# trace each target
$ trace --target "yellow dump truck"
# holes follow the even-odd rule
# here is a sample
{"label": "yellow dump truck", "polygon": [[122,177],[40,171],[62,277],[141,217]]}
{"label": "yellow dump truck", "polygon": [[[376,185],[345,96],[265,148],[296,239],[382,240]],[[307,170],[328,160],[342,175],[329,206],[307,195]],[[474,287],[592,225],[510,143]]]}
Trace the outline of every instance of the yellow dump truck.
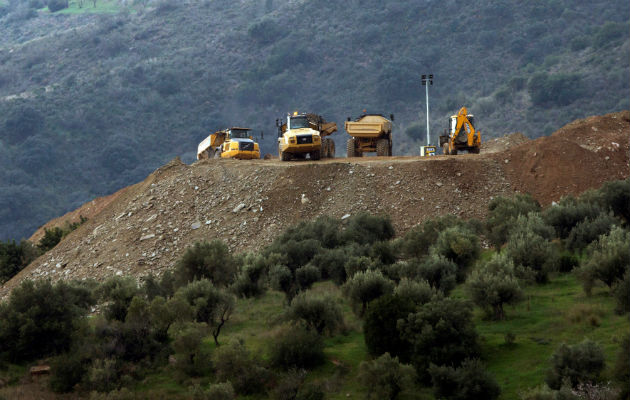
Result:
{"label": "yellow dump truck", "polygon": [[305,159],[307,155],[313,160],[318,160],[321,158],[333,158],[335,154],[335,148],[334,141],[328,137],[338,130],[335,122],[326,122],[321,116],[314,114],[300,114],[296,112],[286,117],[286,122],[280,119],[276,120],[276,125],[278,129],[278,146],[279,158],[283,161],[288,161],[294,159]]}
{"label": "yellow dump truck", "polygon": [[245,128],[233,127],[228,129],[217,131],[210,135],[198,145],[197,158],[199,160],[213,158],[260,159],[260,154],[259,145],[255,142],[250,134],[251,129]]}
{"label": "yellow dump truck", "polygon": [[459,151],[465,150],[474,154],[479,154],[481,145],[481,132],[474,127],[474,116],[468,113],[466,107],[462,107],[457,114],[450,117],[448,122],[449,128],[445,130],[443,135],[439,136],[439,143],[442,148],[445,155],[457,155]]}
{"label": "yellow dump truck", "polygon": [[347,157],[362,157],[363,153],[376,152],[378,156],[392,156],[392,122],[394,118],[393,114],[390,114],[390,120],[379,114],[365,114],[353,121],[349,117],[345,124],[345,130],[351,137],[347,142]]}

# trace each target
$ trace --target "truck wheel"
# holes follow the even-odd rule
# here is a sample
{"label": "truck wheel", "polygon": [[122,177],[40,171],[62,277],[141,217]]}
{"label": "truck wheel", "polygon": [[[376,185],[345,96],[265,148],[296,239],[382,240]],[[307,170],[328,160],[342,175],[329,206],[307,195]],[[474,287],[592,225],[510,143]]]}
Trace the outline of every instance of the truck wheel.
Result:
{"label": "truck wheel", "polygon": [[320,160],[321,153],[319,152],[321,151],[314,151],[310,153],[310,156],[311,160]]}
{"label": "truck wheel", "polygon": [[473,154],[479,154],[480,152],[480,148],[478,147],[477,147],[470,149],[470,151],[469,152]]}
{"label": "truck wheel", "polygon": [[376,145],[377,152],[377,156],[388,156],[389,148],[389,143],[387,139],[379,139],[377,142],[377,147]]}
{"label": "truck wheel", "polygon": [[291,157],[289,153],[285,152],[282,151],[279,146],[278,150],[279,154],[279,158],[283,161],[290,161]]}
{"label": "truck wheel", "polygon": [[354,138],[352,138],[347,140],[347,157],[349,158],[356,157],[356,151]]}
{"label": "truck wheel", "polygon": [[448,143],[444,143],[442,146],[444,156],[445,155],[449,155],[449,148]]}
{"label": "truck wheel", "polygon": [[323,139],[321,145],[321,149],[320,153],[322,158],[328,158],[329,156],[329,139]]}

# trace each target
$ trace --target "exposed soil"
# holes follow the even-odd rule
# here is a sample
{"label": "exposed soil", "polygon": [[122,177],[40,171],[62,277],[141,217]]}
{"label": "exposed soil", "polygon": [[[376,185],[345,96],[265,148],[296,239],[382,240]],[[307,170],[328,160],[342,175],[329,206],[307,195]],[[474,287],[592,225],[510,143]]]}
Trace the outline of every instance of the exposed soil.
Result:
{"label": "exposed soil", "polygon": [[149,273],[159,274],[173,265],[187,247],[196,241],[221,238],[236,252],[256,250],[269,243],[286,228],[301,220],[309,220],[323,214],[339,218],[363,211],[390,215],[397,232],[401,234],[422,221],[441,214],[452,213],[465,218],[484,218],[489,200],[497,196],[509,196],[516,191],[529,192],[545,206],[567,194],[578,194],[589,188],[598,188],[604,181],[627,178],[629,173],[630,111],[594,117],[572,123],[550,136],[530,141],[518,133],[489,143],[479,155],[438,156],[429,158],[411,157],[372,157],[318,161],[284,162],[276,160],[204,160],[187,166],[177,159],[157,170],[143,181],[105,198],[98,199],[44,226],[49,227],[83,215],[90,220],[69,235],[51,251],[39,258],[0,289],[0,297],[25,278],[74,279],[94,278],[101,280],[113,275],[129,275],[140,277]]}

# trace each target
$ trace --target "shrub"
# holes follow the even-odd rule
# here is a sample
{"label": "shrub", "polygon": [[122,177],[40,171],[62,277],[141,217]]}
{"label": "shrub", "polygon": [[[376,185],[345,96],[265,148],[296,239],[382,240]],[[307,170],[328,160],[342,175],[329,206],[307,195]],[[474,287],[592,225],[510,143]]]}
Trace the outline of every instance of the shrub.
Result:
{"label": "shrub", "polygon": [[88,360],[84,357],[76,353],[69,353],[56,357],[51,363],[51,374],[49,384],[51,389],[57,393],[64,393],[71,392],[77,384],[81,382],[85,375],[89,364]]}
{"label": "shrub", "polygon": [[298,394],[299,390],[303,383],[306,376],[306,371],[302,370],[290,370],[286,375],[282,377],[272,392],[272,398],[279,400],[295,400]]}
{"label": "shrub", "polygon": [[23,281],[19,286],[13,289],[7,302],[0,302],[0,358],[6,358],[12,362],[22,362],[57,354],[67,351],[72,344],[75,334],[85,322],[84,318],[90,306],[94,304],[94,299],[86,288],[72,285],[62,282],[53,285],[47,281]]}
{"label": "shrub", "polygon": [[430,286],[428,282],[423,280],[419,281],[402,278],[394,290],[394,295],[403,299],[416,305],[424,304],[430,301],[432,297],[436,295],[436,290]]}
{"label": "shrub", "polygon": [[326,216],[322,216],[312,221],[304,221],[288,229],[274,241],[273,248],[281,248],[283,244],[292,240],[296,241],[313,240],[318,241],[322,247],[329,248],[334,248],[344,244],[341,231],[341,221]]}
{"label": "shrub", "polygon": [[600,190],[602,200],[606,208],[612,209],[613,213],[628,222],[630,222],[630,177],[624,180],[610,181],[605,183]]}
{"label": "shrub", "polygon": [[17,245],[15,241],[0,242],[0,285],[12,278],[38,256],[39,252],[30,242],[23,240]]}
{"label": "shrub", "polygon": [[399,241],[400,250],[404,258],[421,258],[425,256],[430,248],[435,242],[440,232],[447,228],[464,224],[460,219],[451,214],[448,214],[443,216],[428,220],[421,225],[417,225],[407,232]]}
{"label": "shrub", "polygon": [[594,218],[601,213],[601,208],[597,204],[586,202],[580,202],[570,195],[561,199],[559,203],[545,209],[542,213],[543,220],[548,224],[554,227],[558,237],[564,239],[568,237],[572,229],[578,224],[588,218]]}
{"label": "shrub", "polygon": [[398,320],[407,318],[407,316],[415,310],[415,304],[404,297],[393,295],[385,295],[373,301],[370,306],[365,315],[363,329],[365,341],[368,351],[373,356],[379,356],[387,352],[405,361],[409,361],[409,354],[411,347],[411,343],[407,340],[402,338],[397,325]]}
{"label": "shrub", "polygon": [[550,74],[540,72],[535,74],[529,79],[527,88],[532,100],[533,104],[538,107],[553,106],[564,106],[570,104],[581,96],[583,92],[583,83],[580,75],[571,73],[571,74],[564,73]]}
{"label": "shrub", "polygon": [[211,366],[209,354],[202,344],[204,338],[205,328],[203,325],[194,323],[187,323],[170,330],[170,334],[172,338],[172,347],[175,352],[174,358],[175,360],[174,367],[179,373],[183,373],[186,376],[202,376],[209,372]]}
{"label": "shrub", "polygon": [[391,281],[384,277],[380,271],[368,270],[368,271],[356,273],[352,278],[347,281],[343,288],[344,293],[349,299],[355,310],[360,307],[358,311],[360,316],[364,315],[366,309],[369,302],[385,294],[391,293],[394,285]]}
{"label": "shrub", "polygon": [[595,34],[593,38],[593,45],[595,48],[599,48],[603,49],[611,46],[619,39],[624,37],[626,32],[626,25],[612,22],[606,22]]}
{"label": "shrub", "polygon": [[548,273],[554,269],[556,264],[556,251],[553,244],[532,231],[511,235],[505,249],[506,254],[513,260],[517,272],[521,277],[526,278],[531,274],[536,282],[543,283],[547,281],[548,277]]}
{"label": "shrub", "polygon": [[394,400],[399,398],[399,396],[405,392],[411,392],[414,388],[414,382],[416,374],[412,366],[400,363],[397,357],[392,358],[388,352],[376,359],[371,361],[364,361],[360,364],[358,378],[359,382],[367,389],[367,399],[389,399]]}
{"label": "shrub", "polygon": [[552,240],[555,236],[555,229],[551,226],[545,223],[539,213],[535,212],[531,212],[526,215],[519,215],[513,222],[512,226],[508,230],[508,238],[513,235],[523,234],[527,232],[532,232],[542,237],[547,240]]}
{"label": "shrub", "polygon": [[265,278],[267,274],[268,270],[267,260],[260,255],[247,254],[243,259],[235,281],[232,287],[233,291],[239,296],[247,298],[257,297],[263,294],[266,289]]}
{"label": "shrub", "polygon": [[236,397],[234,389],[230,382],[211,384],[205,392],[206,398],[209,400],[234,400]]}
{"label": "shrub", "polygon": [[249,37],[260,45],[267,45],[273,43],[282,38],[286,34],[284,30],[274,21],[270,19],[264,19],[259,22],[254,24],[249,27],[248,32]]}
{"label": "shrub", "polygon": [[50,229],[45,228],[45,233],[40,241],[37,246],[42,252],[46,252],[50,250],[56,246],[60,242],[64,235],[64,233],[62,229],[58,227],[54,227]]}
{"label": "shrub", "polygon": [[110,392],[119,386],[120,372],[115,359],[94,359],[88,370],[87,377],[87,384],[90,389],[100,392]]}
{"label": "shrub", "polygon": [[288,267],[281,265],[276,265],[270,268],[269,277],[270,283],[273,289],[283,292],[285,295],[287,302],[290,302],[297,292],[297,288],[292,274]]}
{"label": "shrub", "polygon": [[431,363],[457,366],[467,358],[477,357],[479,353],[479,348],[477,344],[477,336],[472,319],[472,312],[469,304],[460,300],[448,298],[435,298],[430,302],[418,307],[417,311],[408,315],[405,319],[398,322],[398,328],[403,339],[411,342],[411,359],[421,380],[428,382],[428,368]]}
{"label": "shrub", "polygon": [[169,298],[172,297],[175,291],[175,287],[173,274],[171,271],[167,271],[162,274],[160,279],[159,279],[151,273],[143,278],[142,290],[150,301],[157,297]]}
{"label": "shrub", "polygon": [[509,231],[517,217],[521,215],[526,215],[531,212],[538,212],[541,208],[540,204],[528,194],[516,194],[513,198],[499,197],[494,198],[489,204],[489,212],[486,221],[487,236],[493,245],[498,249],[507,241]]}
{"label": "shrub", "polygon": [[59,11],[63,9],[68,8],[68,0],[48,0],[47,4],[50,11],[50,12],[54,12]]}
{"label": "shrub", "polygon": [[322,278],[327,279],[331,279],[338,285],[343,284],[346,280],[345,264],[352,253],[352,249],[348,247],[340,247],[335,249],[322,249],[313,257],[311,262],[313,266],[317,267],[321,273]]}
{"label": "shrub", "polygon": [[447,296],[456,284],[458,267],[454,262],[440,255],[432,254],[420,262],[416,261],[409,261],[409,268],[415,272],[415,278],[427,281],[432,287],[443,292]]}
{"label": "shrub", "polygon": [[217,288],[209,281],[205,279],[199,281],[195,281],[180,289],[176,292],[175,297],[180,296],[192,307],[194,319],[198,322],[205,322],[209,326],[216,345],[219,345],[218,339],[221,329],[230,318],[235,306],[235,301],[232,295],[223,290]]}
{"label": "shrub", "polygon": [[466,271],[474,262],[478,257],[480,253],[480,247],[478,237],[465,228],[455,227],[444,229],[438,236],[436,242],[431,249],[432,254],[445,257],[445,258],[454,262],[458,268],[456,276],[458,282],[464,282]]}
{"label": "shrub", "polygon": [[446,366],[441,366],[431,365],[429,370],[436,398],[450,400],[471,400],[482,399],[492,400],[498,398],[500,394],[500,388],[493,376],[486,371],[480,360],[476,359],[467,359],[462,362],[461,367],[457,368]]}
{"label": "shrub", "polygon": [[615,287],[614,292],[615,297],[617,306],[616,307],[616,311],[621,314],[630,312],[630,270],[627,270],[623,278]]}
{"label": "shrub", "polygon": [[619,220],[611,215],[604,213],[602,213],[593,219],[587,217],[587,218],[576,225],[570,232],[566,241],[567,243],[567,247],[572,250],[581,250],[583,249],[592,242],[596,240],[602,235],[608,234],[614,226],[619,224]]}
{"label": "shrub", "polygon": [[503,308],[503,304],[514,304],[522,300],[523,294],[515,274],[513,261],[504,254],[495,254],[490,260],[481,264],[477,269],[473,271],[467,282],[467,289],[474,303],[488,312],[493,315],[494,319],[501,320],[505,318],[505,314]]}
{"label": "shrub", "polygon": [[319,254],[321,250],[321,246],[319,241],[314,239],[308,239],[297,241],[292,239],[285,242],[275,242],[266,249],[267,254],[275,253],[280,254],[284,257],[283,264],[287,266],[292,273],[298,268],[308,264],[315,256]]}
{"label": "shrub", "polygon": [[142,294],[135,280],[130,277],[112,277],[103,283],[96,291],[101,301],[105,302],[104,313],[105,317],[109,320],[113,320],[124,321],[126,317],[128,308],[134,296]]}
{"label": "shrub", "polygon": [[299,327],[293,327],[282,332],[276,337],[272,346],[270,357],[272,365],[287,370],[293,368],[304,368],[306,369],[320,365],[324,362],[323,342],[321,338],[317,333],[298,326]]}
{"label": "shrub", "polygon": [[230,381],[237,393],[244,395],[263,393],[265,389],[266,384],[270,377],[270,372],[261,365],[260,361],[253,357],[244,345],[240,343],[233,343],[226,346],[222,346],[215,351],[213,357],[213,361],[215,368],[216,376],[219,381]]}
{"label": "shrub", "polygon": [[588,251],[590,255],[583,263],[578,272],[578,276],[582,281],[585,292],[589,295],[592,288],[597,281],[601,281],[611,288],[619,281],[623,279],[625,273],[630,270],[630,252],[627,251],[630,246],[630,232],[616,226],[608,235],[601,236],[600,239],[589,246]]}
{"label": "shrub", "polygon": [[371,258],[364,256],[351,256],[347,261],[344,266],[346,273],[346,277],[351,278],[356,272],[363,272],[371,268],[375,264]]}
{"label": "shrub", "polygon": [[301,290],[305,290],[311,287],[313,284],[321,279],[321,275],[320,270],[316,267],[310,264],[306,266],[301,267],[296,270],[296,281]]}
{"label": "shrub", "polygon": [[579,266],[579,261],[578,257],[574,254],[567,251],[563,251],[559,256],[557,261],[558,267],[558,272],[571,272],[575,268]]}
{"label": "shrub", "polygon": [[546,383],[553,389],[559,389],[566,379],[574,389],[580,383],[589,383],[596,382],[604,368],[605,364],[604,354],[602,348],[595,343],[587,339],[581,343],[571,346],[562,344],[556,349],[551,358],[551,369],[547,372]]}
{"label": "shrub", "polygon": [[328,333],[330,336],[343,327],[344,324],[342,311],[340,305],[332,297],[317,295],[310,292],[306,292],[297,295],[292,301],[289,309],[287,313],[287,318],[293,321],[302,321],[306,327],[315,331],[319,334]]}
{"label": "shrub", "polygon": [[178,261],[176,265],[176,275],[181,285],[195,280],[204,279],[209,279],[215,286],[228,286],[234,281],[237,270],[235,262],[227,246],[220,240],[214,240],[210,242],[197,242],[192,247],[188,248],[184,254]]}
{"label": "shrub", "polygon": [[392,223],[389,217],[379,216],[375,216],[365,213],[360,213],[353,216],[348,219],[347,226],[343,233],[344,237],[347,240],[360,244],[371,244],[378,241],[386,241],[391,239],[394,237],[395,233]]}
{"label": "shrub", "polygon": [[630,395],[630,368],[627,367],[630,365],[630,334],[625,336],[622,340],[616,362],[613,371],[614,380],[619,384],[620,390],[619,399],[627,399]]}

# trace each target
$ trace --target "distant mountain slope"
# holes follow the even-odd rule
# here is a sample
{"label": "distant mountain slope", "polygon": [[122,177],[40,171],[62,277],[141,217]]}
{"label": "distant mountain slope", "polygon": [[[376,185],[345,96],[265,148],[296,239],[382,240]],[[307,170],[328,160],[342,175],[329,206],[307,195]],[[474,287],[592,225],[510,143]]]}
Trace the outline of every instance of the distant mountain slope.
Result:
{"label": "distant mountain slope", "polygon": [[[138,181],[177,154],[190,163],[197,144],[209,131],[237,123],[265,133],[263,152],[275,152],[274,119],[294,109],[317,112],[340,124],[348,116],[356,116],[363,110],[396,114],[395,154],[413,153],[424,136],[424,91],[419,82],[420,73],[434,73],[436,82],[431,88],[432,137],[442,130],[446,117],[465,104],[475,115],[487,139],[518,130],[531,137],[546,135],[575,118],[629,108],[630,39],[627,33],[630,5],[625,1],[478,1],[472,9],[454,1],[303,0],[254,2],[221,0],[180,2],[162,0],[143,12],[124,12],[114,15],[61,15],[42,13],[30,19],[19,19],[14,12],[0,19],[0,165],[6,166],[0,172],[0,239],[28,237],[38,225],[91,199]],[[344,148],[345,132],[336,133],[337,149]]]}

